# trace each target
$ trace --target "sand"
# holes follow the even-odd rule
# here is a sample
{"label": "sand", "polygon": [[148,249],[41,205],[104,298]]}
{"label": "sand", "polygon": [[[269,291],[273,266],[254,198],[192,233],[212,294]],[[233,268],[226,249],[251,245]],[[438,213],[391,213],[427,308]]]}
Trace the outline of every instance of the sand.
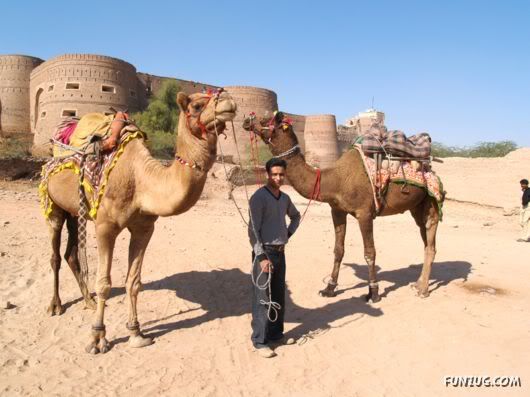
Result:
{"label": "sand", "polygon": [[[113,288],[106,312],[107,337],[114,344],[108,354],[92,356],[84,352],[94,312],[85,309],[76,283],[65,261],[61,270],[61,296],[66,313],[51,318],[45,311],[52,297],[52,277],[47,229],[39,208],[35,182],[0,182],[0,396],[54,395],[217,396],[462,396],[530,396],[530,291],[530,244],[516,242],[519,233],[518,216],[508,213],[520,203],[519,178],[530,176],[530,150],[522,149],[503,159],[449,159],[434,167],[444,181],[448,197],[438,235],[438,252],[431,277],[430,298],[418,299],[409,286],[419,275],[424,250],[418,230],[409,213],[375,220],[375,234],[382,300],[374,305],[365,302],[367,270],[363,260],[361,238],[355,219],[350,218],[345,255],[336,298],[325,298],[318,296],[332,268],[334,235],[328,204],[314,204],[287,248],[288,290],[286,325],[288,335],[297,338],[297,345],[278,347],[276,358],[264,359],[253,352],[250,341],[250,248],[244,226],[222,182],[222,172],[209,180],[202,199],[189,212],[177,217],[159,219],[145,258],[142,281],[145,287],[139,298],[139,319],[145,332],[155,338],[155,344],[142,349],[128,348],[126,327],[127,311],[124,290],[127,255],[128,233],[119,235],[112,272]],[[445,387],[444,376],[520,376],[522,386],[510,388],[465,388]],[[93,291],[97,255],[92,225],[89,231],[88,257],[91,264],[90,287]],[[284,188],[301,211],[308,203],[290,187]],[[234,190],[238,204],[246,209],[244,187]]]}

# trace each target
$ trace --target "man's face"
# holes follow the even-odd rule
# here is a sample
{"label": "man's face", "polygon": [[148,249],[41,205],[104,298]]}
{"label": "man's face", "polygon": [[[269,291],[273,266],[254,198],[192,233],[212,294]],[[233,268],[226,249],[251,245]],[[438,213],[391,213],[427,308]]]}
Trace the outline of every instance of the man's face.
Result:
{"label": "man's face", "polygon": [[521,184],[521,188],[523,191],[527,189],[529,185],[527,184]]}
{"label": "man's face", "polygon": [[278,189],[284,184],[285,175],[285,171],[284,167],[280,166],[275,166],[271,167],[270,172],[268,175],[268,183],[269,183],[271,187]]}

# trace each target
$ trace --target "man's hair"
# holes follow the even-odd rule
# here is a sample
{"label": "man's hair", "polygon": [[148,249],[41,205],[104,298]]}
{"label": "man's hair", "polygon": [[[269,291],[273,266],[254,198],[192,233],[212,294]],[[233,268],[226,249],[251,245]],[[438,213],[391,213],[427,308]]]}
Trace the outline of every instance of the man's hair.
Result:
{"label": "man's hair", "polygon": [[520,184],[523,185],[528,185],[529,183],[530,182],[526,179],[522,179],[521,181],[520,179]]}
{"label": "man's hair", "polygon": [[287,164],[285,160],[278,158],[277,158],[274,157],[267,161],[267,162],[265,166],[266,168],[267,174],[270,174],[271,170],[272,167],[279,166],[283,167],[285,169],[287,168]]}

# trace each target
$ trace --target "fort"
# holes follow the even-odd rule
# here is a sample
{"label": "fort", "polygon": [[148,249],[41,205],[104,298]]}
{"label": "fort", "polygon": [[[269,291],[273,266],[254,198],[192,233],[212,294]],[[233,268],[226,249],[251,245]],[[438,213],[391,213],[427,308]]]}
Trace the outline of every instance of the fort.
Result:
{"label": "fort", "polygon": [[[6,139],[15,138],[30,142],[34,156],[49,157],[51,150],[50,139],[57,125],[65,117],[76,116],[80,117],[89,112],[110,112],[115,109],[133,112],[144,110],[148,104],[149,97],[157,92],[166,80],[176,81],[180,89],[188,94],[219,88],[215,85],[169,77],[163,77],[137,71],[134,65],[122,60],[108,56],[88,54],[64,54],[45,61],[39,58],[23,55],[0,55],[0,136]],[[357,135],[370,127],[373,122],[384,122],[384,114],[371,109],[347,121],[346,126],[337,127],[334,115],[301,115],[286,113],[293,125],[303,151],[307,154],[309,163],[325,168],[338,158],[339,154],[349,147]],[[239,146],[239,154],[244,158],[248,155],[249,137],[241,126],[243,117],[253,111],[259,114],[271,113],[279,108],[277,94],[269,89],[245,86],[230,86],[225,88],[238,104],[238,114],[234,122],[235,134],[227,133],[227,139],[222,142],[224,154],[235,159],[238,154],[236,140]]]}

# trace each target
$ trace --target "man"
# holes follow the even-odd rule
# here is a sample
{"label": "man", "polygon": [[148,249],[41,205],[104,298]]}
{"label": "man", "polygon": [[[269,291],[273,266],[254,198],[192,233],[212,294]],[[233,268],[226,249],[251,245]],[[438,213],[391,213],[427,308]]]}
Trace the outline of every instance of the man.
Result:
{"label": "man", "polygon": [[[253,261],[252,273],[254,282],[253,289],[252,316],[252,334],[251,338],[253,345],[261,356],[268,358],[276,355],[268,344],[294,344],[294,339],[284,337],[285,289],[285,280],[286,264],[284,250],[286,244],[299,225],[300,221],[300,214],[287,194],[280,191],[285,179],[285,173],[287,165],[285,161],[277,158],[273,158],[266,163],[267,179],[267,184],[256,191],[250,199],[250,219],[248,231],[253,251],[252,257]],[[263,288],[270,276],[270,288]],[[286,225],[285,216],[290,217],[290,225]],[[271,302],[276,302],[280,307],[270,307]]]}
{"label": "man", "polygon": [[517,239],[518,242],[530,242],[530,209],[529,205],[530,199],[530,194],[529,183],[527,179],[522,179],[520,182],[521,188],[523,192],[522,197],[522,206],[520,216],[520,222],[522,229],[522,233],[521,238]]}
{"label": "man", "polygon": [[104,151],[111,151],[115,149],[119,140],[121,131],[128,122],[128,116],[126,113],[118,111],[115,116],[111,124],[109,129],[110,133],[108,137],[102,141],[101,149]]}

